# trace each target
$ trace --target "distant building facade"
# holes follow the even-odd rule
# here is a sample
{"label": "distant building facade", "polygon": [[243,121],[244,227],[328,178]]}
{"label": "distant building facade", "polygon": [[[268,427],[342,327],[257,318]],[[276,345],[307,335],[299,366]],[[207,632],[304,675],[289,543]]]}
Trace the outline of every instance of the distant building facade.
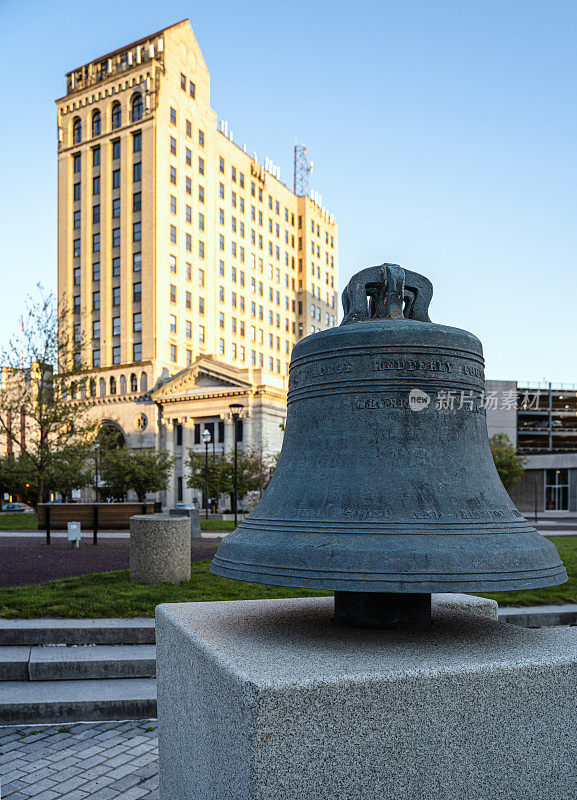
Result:
{"label": "distant building facade", "polygon": [[[210,102],[210,76],[188,19],[99,58],[67,74],[67,94],[58,100],[58,297],[60,309],[74,335],[82,363],[89,366],[92,380],[84,395],[96,418],[121,430],[129,447],[173,447],[173,435],[192,446],[195,428],[226,421],[230,391],[247,400],[246,443],[278,451],[282,433],[278,423],[285,415],[288,368],[292,347],[300,337],[337,325],[337,222],[315,198],[296,194],[279,180],[279,170],[267,158],[264,164],[236,144],[225,122],[219,126]],[[166,502],[189,499],[178,467]]]}
{"label": "distant building facade", "polygon": [[511,493],[521,511],[527,514],[544,513],[554,516],[577,511],[577,386],[551,383],[525,384],[514,381],[487,381],[487,423],[489,436],[498,433],[505,433],[520,454],[527,458],[526,470],[520,485]]}

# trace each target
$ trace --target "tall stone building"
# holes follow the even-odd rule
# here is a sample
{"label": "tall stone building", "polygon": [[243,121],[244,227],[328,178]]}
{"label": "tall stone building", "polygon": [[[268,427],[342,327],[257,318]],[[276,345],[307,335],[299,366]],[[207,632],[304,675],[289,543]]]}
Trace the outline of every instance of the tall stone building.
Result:
{"label": "tall stone building", "polygon": [[[205,424],[228,445],[223,430],[231,398],[241,396],[246,415],[244,443],[273,452],[280,450],[290,352],[298,338],[337,324],[337,228],[335,220],[314,198],[293,193],[280,179],[279,169],[266,157],[263,163],[233,142],[233,134],[210,106],[210,75],[188,19],[75,69],[67,75],[67,94],[58,100],[58,287],[60,308],[75,335],[83,364],[89,365],[93,378],[86,399],[99,419],[119,427],[130,446],[180,448],[192,447]],[[180,466],[166,502],[189,499]]]}

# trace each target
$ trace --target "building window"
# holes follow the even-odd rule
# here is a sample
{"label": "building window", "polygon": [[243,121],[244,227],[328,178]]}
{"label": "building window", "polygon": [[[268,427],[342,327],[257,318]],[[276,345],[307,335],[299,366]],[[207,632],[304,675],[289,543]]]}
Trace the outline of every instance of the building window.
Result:
{"label": "building window", "polygon": [[134,362],[138,362],[142,360],[142,343],[138,342],[133,344],[133,360]]}
{"label": "building window", "polygon": [[112,305],[115,306],[119,306],[120,304],[120,287],[114,287],[112,291]]}
{"label": "building window", "polygon": [[219,338],[218,346],[220,355],[224,355],[225,353],[225,343],[223,338]]}
{"label": "building window", "polygon": [[142,256],[141,252],[136,252],[134,253],[133,254],[133,270],[135,271],[139,271],[141,270],[142,262]]}
{"label": "building window", "polygon": [[562,469],[545,469],[545,511],[567,511],[569,507],[569,473],[567,468]]}
{"label": "building window", "polygon": [[185,180],[185,187],[186,193],[190,195],[192,191],[192,183],[190,177],[186,177]]}
{"label": "building window", "polygon": [[73,309],[74,313],[79,313],[81,305],[80,304],[80,297],[81,296],[77,295],[73,297]]}
{"label": "building window", "polygon": [[93,206],[92,211],[92,220],[93,224],[97,224],[100,223],[100,206],[101,205],[97,204]]}
{"label": "building window", "polygon": [[133,242],[136,242],[141,241],[141,222],[137,222],[133,223]]}
{"label": "building window", "polygon": [[120,128],[121,124],[121,107],[119,102],[114,102],[112,109],[112,130]]}
{"label": "building window", "polygon": [[133,182],[139,182],[141,179],[142,171],[142,167],[141,162],[138,162],[133,164]]}
{"label": "building window", "polygon": [[92,324],[92,331],[93,339],[100,339],[100,321],[98,320],[94,320]]}
{"label": "building window", "polygon": [[176,125],[177,119],[177,114],[176,110],[172,107],[170,107],[170,120],[171,124]]}
{"label": "building window", "polygon": [[140,152],[142,148],[142,136],[140,131],[133,134],[133,152]]}
{"label": "building window", "polygon": [[171,344],[170,347],[170,358],[171,362],[176,363],[177,359],[177,349],[176,345]]}
{"label": "building window", "polygon": [[199,230],[204,231],[204,214],[200,213],[199,212],[198,218],[198,222]]}
{"label": "building window", "polygon": [[120,169],[115,169],[117,170],[113,170],[112,177],[113,178],[112,183],[112,187],[113,189],[120,188]]}
{"label": "building window", "polygon": [[199,157],[198,162],[198,168],[199,174],[204,175],[204,171],[205,165],[203,157]]}
{"label": "building window", "polygon": [[175,334],[176,334],[177,330],[177,322],[176,315],[172,314],[170,315],[169,316],[169,327],[170,333]]}
{"label": "building window", "polygon": [[176,144],[176,140],[175,138],[171,136],[170,139],[170,150],[171,154],[176,156],[177,152]]}
{"label": "building window", "polygon": [[191,166],[192,160],[192,154],[191,150],[187,147],[186,149],[185,147],[185,159],[186,165]]}
{"label": "building window", "polygon": [[[92,239],[93,237],[93,242],[92,251],[95,252],[99,252],[100,250],[100,234],[98,233],[94,233]],[[77,255],[76,251],[75,250],[75,255]],[[79,240],[75,240],[78,241],[79,244]],[[78,255],[80,254],[78,251]]]}
{"label": "building window", "polygon": [[177,259],[175,255],[170,253],[169,258],[169,266],[170,272],[175,274],[177,271]]}
{"label": "building window", "polygon": [[187,366],[191,366],[192,362],[192,351],[189,349],[187,349],[186,352],[186,362]]}
{"label": "building window", "polygon": [[74,184],[73,193],[73,197],[74,201],[77,201],[81,199],[81,185],[80,183],[76,183]]}
{"label": "building window", "polygon": [[112,246],[115,247],[119,247],[120,245],[120,228],[114,228],[112,232]]}
{"label": "building window", "polygon": [[191,81],[190,80],[189,89],[190,98],[195,99],[195,84]]}
{"label": "building window", "polygon": [[[119,316],[117,316],[112,318],[112,328],[113,336],[119,336],[121,333],[121,320]],[[121,304],[120,303],[119,301],[117,305]]]}
{"label": "building window", "polygon": [[171,224],[170,227],[170,240],[172,243],[176,243],[177,239],[176,227],[175,226]]}
{"label": "building window", "polygon": [[204,187],[200,186],[199,187],[199,191],[198,198],[200,203],[204,203],[205,199]]}
{"label": "building window", "polygon": [[204,316],[205,302],[203,297],[199,297],[198,301],[199,307],[199,314]]}
{"label": "building window", "polygon": [[192,217],[192,210],[190,205],[186,204],[185,207],[185,219],[187,223],[191,223]]}
{"label": "building window", "polygon": [[93,195],[99,195],[100,193],[100,176],[94,176],[93,179]]}
{"label": "building window", "polygon": [[78,211],[74,211],[73,216],[73,227],[78,230],[81,226],[81,213],[78,209]]}
{"label": "building window", "polygon": [[224,313],[220,312],[219,313],[219,327],[224,328],[225,324]]}
{"label": "building window", "polygon": [[143,115],[143,106],[142,97],[140,93],[134,95],[132,102],[132,122],[135,122],[141,120]]}
{"label": "building window", "polygon": [[185,247],[187,252],[191,252],[192,250],[192,238],[190,234],[186,233],[185,238]]}
{"label": "building window", "polygon": [[192,126],[191,121],[187,119],[186,122],[186,136],[190,138],[192,134]]}
{"label": "building window", "polygon": [[186,89],[186,80],[187,80],[185,75],[181,73],[180,78],[180,82],[181,88],[184,92]]}
{"label": "building window", "polygon": [[81,172],[81,153],[77,153],[73,155],[73,171],[75,174]]}
{"label": "building window", "polygon": [[100,293],[99,291],[95,291],[94,293],[93,291],[93,299],[92,306],[93,310],[97,310],[100,309]]}
{"label": "building window", "polygon": [[133,194],[133,212],[137,212],[141,211],[141,192],[137,192]]}
{"label": "building window", "polygon": [[136,375],[133,373],[131,373],[130,378],[130,391],[133,392],[137,392],[138,390],[138,383]]}
{"label": "building window", "polygon": [[134,303],[139,302],[141,302],[141,293],[142,291],[140,282],[135,282],[133,285],[133,301]]}
{"label": "building window", "polygon": [[172,284],[170,286],[170,300],[172,303],[176,303],[176,286]]}
{"label": "building window", "polygon": [[198,250],[199,258],[204,259],[205,255],[204,242],[200,241],[198,243]]}
{"label": "building window", "polygon": [[81,142],[82,136],[82,127],[81,120],[77,117],[73,120],[72,134],[72,138],[73,144],[77,144]]}
{"label": "building window", "polygon": [[175,167],[174,166],[170,166],[170,181],[171,183],[176,185],[177,179],[177,172]]}
{"label": "building window", "polygon": [[120,276],[121,266],[121,264],[120,257],[114,257],[112,260],[112,273],[114,277],[116,277]]}
{"label": "building window", "polygon": [[133,331],[136,332],[140,332],[142,329],[142,316],[141,312],[137,312],[133,314]]}
{"label": "building window", "polygon": [[198,134],[198,138],[199,146],[204,147],[204,132],[201,130],[199,130]]}
{"label": "building window", "polygon": [[112,218],[116,218],[120,217],[120,198],[115,198],[112,202]]}
{"label": "building window", "polygon": [[100,367],[100,349],[96,349],[92,351],[92,363],[93,367]]}
{"label": "building window", "polygon": [[92,163],[93,167],[99,166],[100,164],[100,148],[99,146],[92,148]]}
{"label": "building window", "polygon": [[190,339],[192,336],[192,324],[190,320],[186,320],[185,323],[185,334],[186,338]]}
{"label": "building window", "polygon": [[119,159],[121,154],[120,143],[120,139],[116,139],[112,141],[112,159],[114,160]]}
{"label": "building window", "polygon": [[190,262],[185,262],[185,276],[188,281],[192,280],[192,266]]}
{"label": "building window", "polygon": [[204,343],[205,341],[205,327],[201,325],[200,324],[198,328],[199,332],[199,343]]}
{"label": "building window", "polygon": [[94,262],[92,267],[93,271],[93,281],[99,281],[100,279],[100,262]]}

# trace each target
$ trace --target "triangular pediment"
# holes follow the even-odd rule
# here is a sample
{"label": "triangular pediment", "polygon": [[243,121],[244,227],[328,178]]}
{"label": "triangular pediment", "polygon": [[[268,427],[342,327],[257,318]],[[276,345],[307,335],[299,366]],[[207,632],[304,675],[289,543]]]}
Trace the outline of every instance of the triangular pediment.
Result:
{"label": "triangular pediment", "polygon": [[230,390],[245,390],[251,388],[252,382],[249,370],[235,367],[218,361],[208,356],[201,356],[191,366],[171,377],[151,395],[155,400],[159,401],[177,396],[194,396],[197,392],[208,393],[212,388],[215,392]]}

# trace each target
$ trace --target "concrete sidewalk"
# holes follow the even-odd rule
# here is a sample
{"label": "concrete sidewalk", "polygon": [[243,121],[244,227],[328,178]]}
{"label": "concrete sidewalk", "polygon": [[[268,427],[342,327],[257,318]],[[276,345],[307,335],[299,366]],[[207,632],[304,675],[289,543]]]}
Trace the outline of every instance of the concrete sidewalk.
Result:
{"label": "concrete sidewalk", "polygon": [[158,800],[158,780],[156,719],[147,720],[61,725],[8,726],[0,728],[0,795],[3,800],[107,800]]}

